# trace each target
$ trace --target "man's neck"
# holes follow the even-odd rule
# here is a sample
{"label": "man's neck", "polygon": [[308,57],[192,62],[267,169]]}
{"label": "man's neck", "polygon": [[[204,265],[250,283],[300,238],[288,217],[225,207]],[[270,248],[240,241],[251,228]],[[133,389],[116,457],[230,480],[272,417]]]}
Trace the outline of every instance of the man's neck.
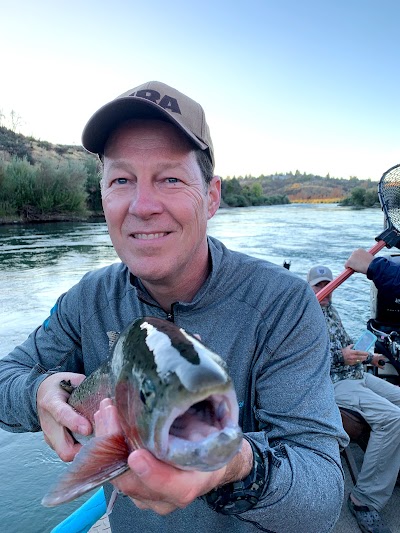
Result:
{"label": "man's neck", "polygon": [[201,278],[197,278],[195,282],[192,280],[188,280],[187,283],[181,283],[178,288],[176,284],[172,286],[145,281],[141,280],[143,285],[151,296],[167,313],[171,312],[172,306],[175,303],[179,301],[181,302],[190,303],[193,299],[207,278],[208,272],[205,272]]}

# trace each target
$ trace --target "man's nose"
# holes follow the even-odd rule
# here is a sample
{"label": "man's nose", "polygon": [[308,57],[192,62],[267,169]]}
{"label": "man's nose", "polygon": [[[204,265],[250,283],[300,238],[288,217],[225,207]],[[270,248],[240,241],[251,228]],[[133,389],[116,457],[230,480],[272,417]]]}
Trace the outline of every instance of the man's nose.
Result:
{"label": "man's nose", "polygon": [[157,189],[152,184],[144,183],[137,183],[136,187],[129,205],[129,213],[140,218],[146,218],[154,214],[162,212],[163,208],[163,204],[159,196]]}

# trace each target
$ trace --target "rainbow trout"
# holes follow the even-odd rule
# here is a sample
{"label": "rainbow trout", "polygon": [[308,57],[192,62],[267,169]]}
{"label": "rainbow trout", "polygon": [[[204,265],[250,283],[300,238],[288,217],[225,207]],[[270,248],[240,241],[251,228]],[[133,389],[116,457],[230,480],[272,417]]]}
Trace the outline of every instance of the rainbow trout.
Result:
{"label": "rainbow trout", "polygon": [[139,448],[145,448],[160,460],[183,470],[211,471],[221,468],[237,453],[241,445],[242,433],[238,425],[238,407],[235,392],[224,361],[197,339],[168,321],[152,317],[145,317],[134,322],[123,331],[114,346],[109,359],[72,391],[68,403],[77,411],[89,419],[95,430],[94,415],[102,399],[111,398],[117,409],[123,433],[82,439],[78,434],[73,436],[84,444],[71,464],[53,489],[48,492],[41,502],[46,506],[53,506],[70,501],[128,470],[127,459],[130,452]]}

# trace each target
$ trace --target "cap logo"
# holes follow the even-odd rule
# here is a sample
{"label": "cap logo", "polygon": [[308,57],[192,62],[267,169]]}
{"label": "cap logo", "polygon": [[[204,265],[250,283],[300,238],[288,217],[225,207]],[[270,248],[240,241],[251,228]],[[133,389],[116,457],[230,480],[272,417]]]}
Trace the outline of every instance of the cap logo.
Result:
{"label": "cap logo", "polygon": [[149,90],[141,90],[132,93],[128,96],[134,96],[147,99],[157,104],[164,109],[174,113],[182,114],[176,99],[165,94],[161,99],[161,94],[155,90],[147,89]]}
{"label": "cap logo", "polygon": [[318,268],[317,271],[319,275],[324,275],[326,272],[325,268]]}

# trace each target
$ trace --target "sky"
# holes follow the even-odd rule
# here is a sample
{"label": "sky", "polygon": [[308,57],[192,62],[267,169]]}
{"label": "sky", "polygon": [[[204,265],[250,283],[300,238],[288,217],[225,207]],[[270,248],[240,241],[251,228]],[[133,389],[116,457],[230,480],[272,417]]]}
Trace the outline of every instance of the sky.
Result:
{"label": "sky", "polygon": [[325,176],[379,180],[384,171],[400,162],[400,38],[399,34],[400,2],[396,0],[153,0],[94,0],[22,0],[15,2],[0,0],[0,123],[24,134],[53,143],[79,145],[84,124],[97,109],[123,92],[151,80],[163,81],[198,101],[204,108],[214,144],[217,174],[223,177],[269,174],[298,171]]}

